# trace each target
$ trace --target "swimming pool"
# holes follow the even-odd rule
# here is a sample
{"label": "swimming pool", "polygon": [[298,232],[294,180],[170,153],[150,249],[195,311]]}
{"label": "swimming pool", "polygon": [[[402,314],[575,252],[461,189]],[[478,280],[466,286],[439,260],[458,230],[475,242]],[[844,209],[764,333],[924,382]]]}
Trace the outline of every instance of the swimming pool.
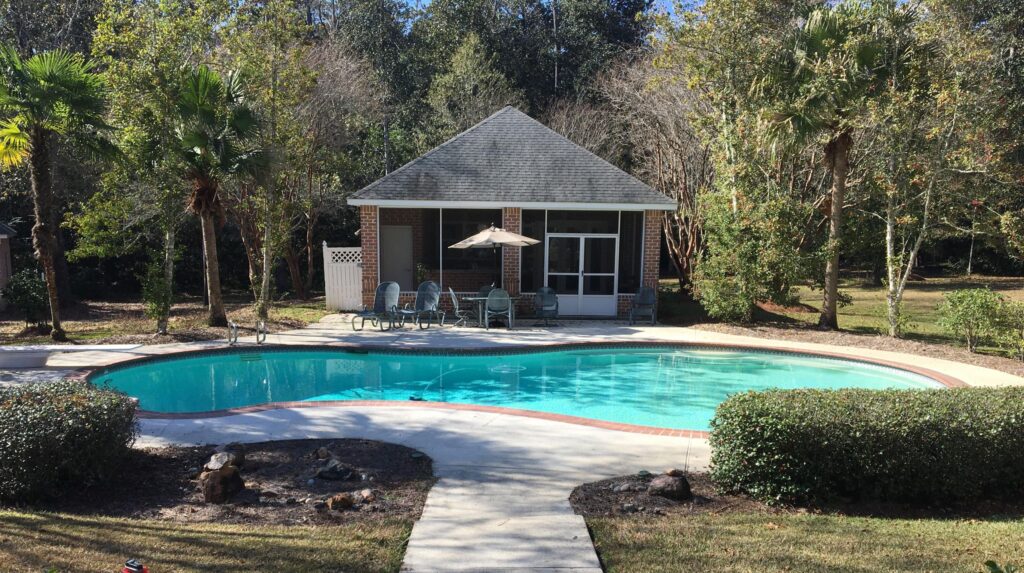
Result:
{"label": "swimming pool", "polygon": [[156,359],[98,370],[88,377],[97,385],[108,385],[139,399],[141,409],[161,413],[196,413],[278,402],[354,400],[425,401],[492,406],[574,416],[610,422],[675,429],[706,430],[717,405],[729,395],[741,391],[774,388],[934,388],[942,385],[923,375],[869,363],[790,353],[685,347],[612,347],[488,354],[474,353],[451,354],[310,349],[235,350]]}

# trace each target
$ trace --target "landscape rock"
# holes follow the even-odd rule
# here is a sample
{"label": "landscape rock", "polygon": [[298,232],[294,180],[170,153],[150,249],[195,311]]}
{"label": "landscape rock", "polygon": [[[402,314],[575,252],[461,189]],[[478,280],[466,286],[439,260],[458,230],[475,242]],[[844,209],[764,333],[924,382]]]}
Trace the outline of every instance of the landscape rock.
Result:
{"label": "landscape rock", "polygon": [[368,489],[363,489],[356,492],[356,496],[360,501],[362,503],[368,503],[372,502],[376,500],[376,494],[372,490],[367,488]]}
{"label": "landscape rock", "polygon": [[316,476],[321,479],[332,481],[338,481],[351,479],[355,473],[353,468],[334,458],[330,458],[324,466],[317,471]]}
{"label": "landscape rock", "polygon": [[678,501],[682,501],[692,499],[692,494],[690,486],[685,477],[679,477],[667,475],[661,475],[654,478],[650,483],[647,490],[648,495],[659,496]]}
{"label": "landscape rock", "polygon": [[228,463],[240,469],[245,465],[245,452],[246,454],[245,445],[235,442],[218,446],[215,450],[216,454],[226,454],[230,457]]}
{"label": "landscape rock", "polygon": [[225,465],[217,469],[204,472],[200,475],[199,482],[205,503],[223,504],[227,502],[233,497],[245,489],[245,485],[236,466],[231,465]]}
{"label": "landscape rock", "polygon": [[612,491],[616,493],[621,493],[638,491],[642,491],[646,489],[644,485],[636,483],[625,482],[616,485],[612,487]]}
{"label": "landscape rock", "polygon": [[679,469],[674,468],[664,471],[665,475],[676,477],[685,477],[685,473]]}
{"label": "landscape rock", "polygon": [[339,493],[327,499],[326,503],[327,509],[338,511],[351,508],[355,503],[355,499],[351,493]]}
{"label": "landscape rock", "polygon": [[329,450],[325,447],[321,447],[316,450],[315,456],[316,454],[317,459],[324,460],[331,458],[332,456]]}

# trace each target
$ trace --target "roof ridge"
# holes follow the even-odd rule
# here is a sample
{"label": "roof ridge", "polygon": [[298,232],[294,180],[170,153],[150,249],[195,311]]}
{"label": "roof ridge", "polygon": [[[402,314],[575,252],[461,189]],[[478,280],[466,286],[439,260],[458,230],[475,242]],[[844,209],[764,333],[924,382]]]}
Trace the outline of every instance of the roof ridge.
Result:
{"label": "roof ridge", "polygon": [[530,116],[510,105],[507,105],[488,116],[472,126],[452,137],[416,158],[406,163],[397,169],[388,173],[349,196],[353,198],[358,198],[358,195],[371,190],[387,178],[393,175],[397,174],[418,163],[465,136],[500,115],[510,110],[518,111],[520,113],[531,119]]}

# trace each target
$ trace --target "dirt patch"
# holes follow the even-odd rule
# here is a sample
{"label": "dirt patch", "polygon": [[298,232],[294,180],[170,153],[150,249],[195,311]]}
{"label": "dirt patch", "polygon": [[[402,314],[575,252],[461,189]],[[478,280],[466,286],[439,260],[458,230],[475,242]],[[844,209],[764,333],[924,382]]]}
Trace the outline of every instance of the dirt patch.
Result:
{"label": "dirt patch", "polygon": [[768,301],[756,302],[756,306],[764,312],[774,314],[797,313],[815,313],[819,310],[808,304],[798,302],[788,305],[784,305]]}
{"label": "dirt patch", "polygon": [[887,336],[859,334],[840,331],[822,331],[811,326],[805,327],[792,325],[780,326],[758,324],[745,326],[715,323],[703,323],[691,325],[695,329],[766,339],[774,339],[865,348],[884,351],[901,352],[959,362],[989,368],[1024,377],[1024,362],[1008,358],[984,354],[970,353],[966,349],[942,344],[932,344],[915,340],[895,339]]}
{"label": "dirt patch", "polygon": [[1024,500],[985,500],[978,502],[953,502],[937,505],[840,500],[814,507],[769,506],[742,495],[719,494],[707,473],[685,473],[694,497],[688,501],[677,501],[647,494],[647,487],[656,475],[629,475],[580,485],[571,493],[570,501],[575,512],[585,517],[622,516],[650,517],[655,516],[693,516],[706,514],[751,513],[774,514],[818,514],[913,519],[983,519],[995,517],[1013,519],[1024,517]]}
{"label": "dirt patch", "polygon": [[[197,478],[202,467],[214,452],[214,447],[173,447],[134,450],[114,479],[92,487],[66,493],[62,498],[36,505],[32,508],[69,513],[177,521],[258,524],[327,524],[390,518],[418,519],[429,490],[434,482],[431,459],[420,452],[403,446],[367,440],[340,439],[336,440],[299,440],[245,444],[245,461],[240,471],[247,489],[222,505],[204,503]],[[316,477],[317,470],[325,464],[316,451],[322,447],[354,471],[349,479],[329,480]],[[329,510],[324,506],[327,499],[339,493],[359,491],[370,488],[375,499],[343,511]]]}

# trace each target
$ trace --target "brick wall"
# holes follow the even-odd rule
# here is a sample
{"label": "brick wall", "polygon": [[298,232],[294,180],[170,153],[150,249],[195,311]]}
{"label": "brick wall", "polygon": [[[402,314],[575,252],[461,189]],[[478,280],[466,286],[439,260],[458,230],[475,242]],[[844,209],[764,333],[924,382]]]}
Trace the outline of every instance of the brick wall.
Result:
{"label": "brick wall", "polygon": [[654,287],[656,289],[658,285],[661,241],[661,236],[663,213],[659,211],[644,211],[643,261],[641,275],[641,285]]}
{"label": "brick wall", "polygon": [[[521,264],[521,247],[502,247],[502,258],[503,284],[505,289],[513,296],[518,294],[520,290]],[[513,233],[522,234],[522,212],[521,208],[504,207],[502,211],[502,228]]]}
{"label": "brick wall", "polygon": [[360,218],[360,236],[362,251],[362,299],[365,306],[372,308],[375,291],[378,281],[378,206],[359,206]]}

